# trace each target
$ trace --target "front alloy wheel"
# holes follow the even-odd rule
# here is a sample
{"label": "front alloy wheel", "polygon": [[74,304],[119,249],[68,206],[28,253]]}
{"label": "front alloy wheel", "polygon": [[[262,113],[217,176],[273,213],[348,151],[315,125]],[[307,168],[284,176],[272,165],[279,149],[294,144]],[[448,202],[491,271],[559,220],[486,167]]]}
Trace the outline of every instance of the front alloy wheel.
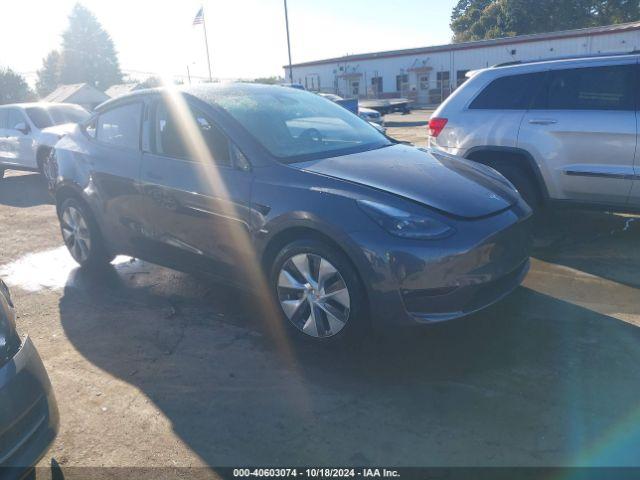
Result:
{"label": "front alloy wheel", "polygon": [[83,216],[81,211],[75,205],[68,205],[63,211],[61,217],[61,226],[63,238],[68,249],[75,260],[81,265],[87,262],[89,258],[92,246],[91,237],[87,221]]}
{"label": "front alloy wheel", "polygon": [[328,260],[315,253],[301,253],[292,256],[283,264],[279,272],[277,285],[278,297],[281,307],[289,321],[297,328],[305,334],[315,338],[323,338],[335,336],[344,329],[349,321],[351,306],[351,297],[348,286],[339,270]]}

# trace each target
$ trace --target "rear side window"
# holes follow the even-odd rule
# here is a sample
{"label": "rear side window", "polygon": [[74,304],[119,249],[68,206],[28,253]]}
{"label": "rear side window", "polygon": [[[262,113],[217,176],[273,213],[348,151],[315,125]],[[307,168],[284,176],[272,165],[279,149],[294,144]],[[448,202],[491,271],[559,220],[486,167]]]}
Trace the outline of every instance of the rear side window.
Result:
{"label": "rear side window", "polygon": [[563,110],[635,110],[634,82],[635,78],[635,69],[633,65],[621,65],[617,66],[593,67],[550,71],[548,84],[540,99],[540,104],[535,106],[536,109]]}
{"label": "rear side window", "polygon": [[116,146],[133,149],[139,149],[140,141],[140,134],[142,103],[133,103],[111,109],[99,115],[95,134],[98,141]]}
{"label": "rear side window", "polygon": [[524,110],[528,108],[533,97],[539,89],[545,76],[545,72],[538,72],[539,73],[524,74],[501,77],[492,81],[472,102],[469,107],[471,109],[495,109],[518,110]]}

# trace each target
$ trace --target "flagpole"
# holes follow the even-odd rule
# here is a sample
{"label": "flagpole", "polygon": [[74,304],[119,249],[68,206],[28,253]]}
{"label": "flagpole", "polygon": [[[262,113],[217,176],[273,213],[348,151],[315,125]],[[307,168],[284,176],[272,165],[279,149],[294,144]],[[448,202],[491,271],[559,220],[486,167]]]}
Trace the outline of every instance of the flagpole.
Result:
{"label": "flagpole", "polygon": [[291,57],[291,52],[290,39],[289,28],[288,13],[287,4],[287,0],[284,0],[285,18],[286,25],[287,41],[288,51],[289,67],[289,71],[290,83],[293,84],[292,62]]}
{"label": "flagpole", "polygon": [[207,35],[206,24],[204,9],[202,10],[203,18],[203,26],[204,38],[206,50],[208,67],[209,77],[209,82],[212,82],[212,77],[211,66],[209,50]]}

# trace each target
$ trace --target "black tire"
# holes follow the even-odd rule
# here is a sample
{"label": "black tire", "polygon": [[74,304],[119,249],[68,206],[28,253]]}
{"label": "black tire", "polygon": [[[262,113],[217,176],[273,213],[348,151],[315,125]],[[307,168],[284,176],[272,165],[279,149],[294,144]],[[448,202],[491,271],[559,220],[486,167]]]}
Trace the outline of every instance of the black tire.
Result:
{"label": "black tire", "polygon": [[[269,278],[272,294],[286,330],[295,337],[303,341],[325,346],[338,346],[357,343],[361,342],[367,335],[370,329],[368,318],[368,304],[364,288],[355,269],[346,255],[338,249],[322,241],[311,238],[304,238],[290,243],[283,247],[273,261]],[[346,286],[350,300],[348,316],[341,330],[328,336],[313,336],[302,331],[301,327],[295,325],[285,312],[281,303],[282,287],[278,286],[281,271],[293,257],[298,257],[306,254],[320,257],[330,263],[337,271],[341,277],[339,281],[343,280]],[[325,316],[324,324],[328,325],[326,312],[317,310]],[[321,330],[318,325],[317,330]]]}
{"label": "black tire", "polygon": [[498,171],[514,185],[527,204],[536,212],[540,211],[543,201],[538,187],[532,176],[522,168],[517,166],[505,164],[500,164],[502,165],[491,166]]}
{"label": "black tire", "polygon": [[[60,221],[61,233],[66,246],[74,260],[83,268],[90,269],[100,269],[108,266],[115,257],[108,252],[101,234],[95,219],[91,211],[78,199],[71,197],[63,201],[58,209],[58,216]],[[88,238],[90,242],[84,242],[86,249],[80,248],[81,242],[76,242],[75,234],[69,237],[69,229],[73,227],[66,214],[73,216],[72,211],[77,212],[81,217],[86,227],[80,230],[83,230],[82,236]],[[78,222],[74,218],[74,224],[82,224],[82,222]],[[78,254],[79,251],[84,254]]]}

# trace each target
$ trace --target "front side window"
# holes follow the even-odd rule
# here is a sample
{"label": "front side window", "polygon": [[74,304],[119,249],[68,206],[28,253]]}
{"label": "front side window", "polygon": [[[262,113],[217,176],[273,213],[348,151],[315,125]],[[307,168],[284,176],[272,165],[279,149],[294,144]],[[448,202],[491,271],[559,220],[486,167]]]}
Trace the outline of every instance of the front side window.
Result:
{"label": "front side window", "polygon": [[200,157],[206,156],[206,153],[196,151],[201,142],[189,141],[196,135],[200,137],[206,146],[210,155],[217,164],[231,166],[232,162],[229,149],[229,142],[226,136],[207,116],[195,109],[190,109],[191,118],[185,119],[177,118],[172,109],[163,102],[157,105],[155,121],[155,152],[162,155],[187,160],[196,160]]}
{"label": "front side window", "polygon": [[21,123],[26,123],[23,114],[17,109],[13,108],[8,110],[8,129],[15,129]]}
{"label": "front side window", "polygon": [[[139,149],[142,103],[133,103],[113,108],[102,113],[98,116],[95,135],[98,141],[120,147],[135,149]],[[88,127],[86,132],[89,134]]]}
{"label": "front side window", "polygon": [[493,80],[472,102],[469,107],[471,109],[493,109],[516,110],[526,110],[529,106],[534,96],[539,89],[546,73],[540,71],[539,73],[525,74],[506,76]]}
{"label": "front side window", "polygon": [[551,71],[549,75],[549,81],[540,101],[535,107],[556,110],[635,110],[635,69],[633,65],[612,66],[581,68]]}
{"label": "front side window", "polygon": [[267,89],[263,91],[222,93],[214,98],[215,102],[224,109],[270,153],[285,162],[302,161],[306,159],[327,157],[384,147],[391,144],[388,139],[367,123],[341,106],[323,99],[317,95],[307,92],[290,89]]}

